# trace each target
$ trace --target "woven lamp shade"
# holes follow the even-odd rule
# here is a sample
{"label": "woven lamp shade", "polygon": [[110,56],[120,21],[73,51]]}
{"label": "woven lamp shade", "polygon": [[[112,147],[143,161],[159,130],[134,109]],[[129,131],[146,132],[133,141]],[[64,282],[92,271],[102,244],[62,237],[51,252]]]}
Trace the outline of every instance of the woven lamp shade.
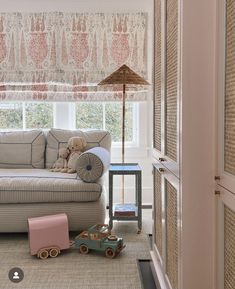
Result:
{"label": "woven lamp shade", "polygon": [[149,85],[149,83],[144,79],[136,73],[126,65],[124,64],[110,75],[101,81],[98,85],[102,85],[121,84],[126,84],[145,85]]}

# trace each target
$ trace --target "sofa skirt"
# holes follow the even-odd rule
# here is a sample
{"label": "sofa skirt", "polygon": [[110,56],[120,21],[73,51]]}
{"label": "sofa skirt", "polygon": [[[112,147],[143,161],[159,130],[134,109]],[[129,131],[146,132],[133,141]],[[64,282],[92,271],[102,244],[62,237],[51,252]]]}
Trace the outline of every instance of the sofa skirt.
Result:
{"label": "sofa skirt", "polygon": [[60,213],[66,213],[68,217],[70,231],[80,231],[85,230],[89,227],[97,223],[105,223],[105,215],[106,209],[104,191],[100,197],[97,201],[87,202],[78,202],[56,203],[42,203],[0,204],[0,232],[28,232],[28,226],[27,219],[32,217],[36,217]]}

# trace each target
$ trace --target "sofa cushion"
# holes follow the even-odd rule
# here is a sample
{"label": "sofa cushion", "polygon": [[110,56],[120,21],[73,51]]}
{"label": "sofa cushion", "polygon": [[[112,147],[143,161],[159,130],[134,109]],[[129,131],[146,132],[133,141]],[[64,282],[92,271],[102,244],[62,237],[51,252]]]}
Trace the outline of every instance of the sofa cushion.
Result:
{"label": "sofa cushion", "polygon": [[33,130],[29,131],[20,131],[4,132],[0,132],[0,168],[44,168],[44,163],[45,141],[45,136],[41,130]]}
{"label": "sofa cushion", "polygon": [[66,202],[82,202],[97,201],[101,195],[102,189],[102,184],[98,183],[86,183],[77,178],[77,174],[56,173],[43,169],[0,169],[0,203],[23,203]]}
{"label": "sofa cushion", "polygon": [[48,132],[47,136],[46,159],[46,168],[51,168],[58,157],[58,150],[62,147],[66,147],[68,142],[69,138],[76,136],[84,137],[87,143],[87,145],[86,150],[87,150],[94,147],[102,147],[110,151],[111,143],[111,137],[109,132],[102,130],[92,130],[88,131],[74,130],[52,129]]}
{"label": "sofa cushion", "polygon": [[77,161],[77,165],[76,167],[78,176],[84,181],[87,182],[95,182],[100,178],[101,178],[108,168],[110,163],[110,154],[106,149],[99,147],[94,147],[81,154]]}

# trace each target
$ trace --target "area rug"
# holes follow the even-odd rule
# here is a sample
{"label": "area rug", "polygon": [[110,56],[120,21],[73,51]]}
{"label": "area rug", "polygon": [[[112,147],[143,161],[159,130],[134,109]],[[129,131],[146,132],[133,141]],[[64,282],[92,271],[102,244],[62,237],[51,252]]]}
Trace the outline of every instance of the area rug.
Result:
{"label": "area rug", "polygon": [[[126,248],[122,251],[120,255],[113,259],[108,259],[103,254],[95,252],[91,252],[87,255],[81,255],[75,247],[61,253],[61,255],[54,259],[50,258],[46,260],[40,260],[30,255],[29,251],[27,234],[0,234],[0,289],[12,289],[16,288],[27,289],[141,289],[141,283],[137,265],[137,259],[146,259],[150,258],[148,236],[144,233],[136,234],[136,230],[130,229],[130,225],[122,226],[117,225],[113,232],[119,236],[124,238]],[[24,272],[24,279],[19,283],[12,283],[8,278],[8,271],[14,267],[20,267]]]}

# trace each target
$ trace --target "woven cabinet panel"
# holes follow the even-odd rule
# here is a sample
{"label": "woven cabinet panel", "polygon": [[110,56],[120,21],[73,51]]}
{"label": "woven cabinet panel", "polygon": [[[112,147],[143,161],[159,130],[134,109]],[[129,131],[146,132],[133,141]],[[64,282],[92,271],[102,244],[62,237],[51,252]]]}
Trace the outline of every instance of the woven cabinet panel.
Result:
{"label": "woven cabinet panel", "polygon": [[178,289],[178,239],[177,216],[177,191],[166,179],[166,272],[171,285],[172,289]]}
{"label": "woven cabinet panel", "polygon": [[224,289],[234,289],[235,287],[235,212],[234,212],[226,206],[225,205],[224,212]]}
{"label": "woven cabinet panel", "polygon": [[155,0],[155,16],[154,49],[154,142],[154,146],[157,150],[161,151],[161,94],[162,84],[161,77],[162,55],[162,51],[161,47],[162,43],[161,39],[162,35],[161,30],[161,0]]}
{"label": "woven cabinet panel", "polygon": [[234,0],[227,0],[226,3],[226,55],[225,86],[225,116],[224,153],[224,170],[234,175],[235,175],[235,9]]}
{"label": "woven cabinet panel", "polygon": [[154,173],[154,230],[155,238],[154,238],[156,246],[157,246],[159,254],[162,256],[162,209],[161,186],[161,175],[155,168]]}
{"label": "woven cabinet panel", "polygon": [[178,0],[167,0],[167,20],[166,29],[167,33],[166,63],[166,155],[173,160],[177,162],[177,104],[178,82],[179,81],[178,74]]}

